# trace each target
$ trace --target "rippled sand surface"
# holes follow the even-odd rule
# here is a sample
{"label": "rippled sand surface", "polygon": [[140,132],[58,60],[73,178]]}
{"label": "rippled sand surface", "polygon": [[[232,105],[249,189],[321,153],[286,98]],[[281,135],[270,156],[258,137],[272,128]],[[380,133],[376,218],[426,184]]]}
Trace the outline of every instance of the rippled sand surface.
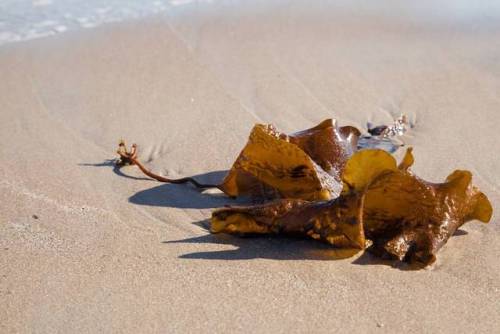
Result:
{"label": "rippled sand surface", "polygon": [[488,195],[496,211],[500,206],[500,137],[498,127],[500,108],[500,30],[496,6],[484,2],[471,9],[430,3],[412,7],[387,1],[377,8],[326,2],[278,1],[229,3],[222,1],[181,7],[162,16],[98,27],[0,47],[0,332],[6,332],[370,332],[404,332],[491,333],[500,328],[500,222],[496,214],[489,225],[471,221],[440,252],[435,266],[418,272],[362,254],[338,260],[327,247],[313,241],[279,238],[241,238],[208,234],[206,227],[211,208],[233,203],[224,197],[200,193],[186,186],[161,184],[145,179],[134,168],[115,170],[111,162],[119,138],[135,141],[149,167],[170,176],[196,175],[206,183],[219,180],[240,151],[254,122],[271,122],[284,131],[302,130],[328,117],[365,129],[367,123],[388,123],[403,112],[416,124],[404,141],[414,147],[416,174],[438,183],[456,168],[472,170],[476,184]]}

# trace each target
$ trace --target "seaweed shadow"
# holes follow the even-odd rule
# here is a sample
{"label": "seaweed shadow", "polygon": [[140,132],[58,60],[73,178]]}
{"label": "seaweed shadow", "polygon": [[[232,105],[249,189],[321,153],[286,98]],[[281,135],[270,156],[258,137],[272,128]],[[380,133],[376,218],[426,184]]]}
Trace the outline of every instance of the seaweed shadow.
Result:
{"label": "seaweed shadow", "polygon": [[[392,260],[381,259],[367,252],[356,249],[339,249],[333,248],[329,245],[305,238],[282,236],[251,236],[242,237],[221,233],[223,234],[208,234],[201,236],[179,240],[163,241],[164,244],[176,244],[180,243],[197,244],[214,244],[233,245],[236,249],[217,251],[197,252],[180,255],[181,259],[228,260],[271,259],[278,260],[338,260],[350,258],[361,252],[361,255],[355,258],[352,263],[358,265],[384,265],[403,270],[414,270],[419,268]],[[254,204],[247,198],[232,199],[221,193],[204,193],[190,185],[165,183],[149,189],[140,191],[129,197],[129,202],[139,205],[179,208],[192,208],[199,209],[221,207],[227,205],[243,205]],[[110,159],[100,163],[83,163],[79,166],[106,167],[113,167],[113,173],[123,177],[138,180],[155,181],[148,178],[131,176],[126,174],[115,164],[115,160]],[[218,184],[228,172],[223,170],[196,175],[192,177],[200,182]],[[209,231],[209,219],[192,223]],[[468,234],[464,230],[458,230],[456,235]]]}
{"label": "seaweed shadow", "polygon": [[[232,199],[220,192],[214,193],[208,193],[200,191],[189,184],[180,184],[164,183],[152,188],[140,191],[129,197],[129,202],[140,205],[180,208],[184,209],[189,208],[200,209],[220,207],[227,205],[235,205],[252,204],[246,199],[242,198],[236,199]],[[205,183],[218,184],[227,173],[227,171],[215,171],[193,176],[197,181]]]}
{"label": "seaweed shadow", "polygon": [[[227,205],[235,205],[254,204],[245,198],[231,199],[220,192],[212,193],[207,193],[199,190],[188,184],[159,183],[159,185],[145,190],[140,191],[129,197],[129,202],[139,205],[179,208],[190,208],[199,209],[221,207]],[[147,177],[139,177],[126,174],[123,171],[123,167],[117,165],[115,159],[108,159],[100,163],[80,163],[79,166],[92,167],[111,167],[113,171],[116,175],[130,179],[144,181],[151,181],[158,184],[158,181]],[[218,184],[228,172],[227,170],[220,170],[197,175],[194,175],[193,178],[203,183]]]}
{"label": "seaweed shadow", "polygon": [[[242,237],[226,234],[209,234],[201,236],[178,240],[164,241],[165,244],[176,244],[181,243],[231,245],[237,249],[217,251],[197,252],[181,255],[180,258],[185,259],[224,260],[239,260],[262,259],[287,260],[338,260],[348,258],[361,251],[357,249],[335,249],[330,246],[309,239],[280,236],[253,236]],[[210,226],[207,219],[193,223],[206,229]]]}
{"label": "seaweed shadow", "polygon": [[[411,264],[391,259],[386,259],[378,257],[370,252],[369,248],[365,250],[353,249],[332,248],[330,245],[306,238],[277,235],[278,236],[263,235],[247,236],[243,237],[223,233],[219,234],[211,234],[178,240],[163,241],[164,244],[176,244],[180,243],[197,244],[215,244],[230,245],[236,247],[236,249],[217,251],[197,252],[185,254],[180,256],[181,259],[223,260],[241,260],[262,259],[285,260],[314,260],[327,261],[340,260],[355,257],[351,263],[355,265],[379,265],[386,266],[403,271],[413,271],[422,269],[422,266],[418,264]],[[210,227],[209,219],[192,223],[208,231]]]}
{"label": "seaweed shadow", "polygon": [[405,262],[399,261],[394,259],[384,258],[379,257],[371,253],[369,247],[357,258],[351,264],[358,265],[378,265],[387,266],[404,271],[414,271],[419,270],[423,268],[423,266],[418,264],[412,264]]}

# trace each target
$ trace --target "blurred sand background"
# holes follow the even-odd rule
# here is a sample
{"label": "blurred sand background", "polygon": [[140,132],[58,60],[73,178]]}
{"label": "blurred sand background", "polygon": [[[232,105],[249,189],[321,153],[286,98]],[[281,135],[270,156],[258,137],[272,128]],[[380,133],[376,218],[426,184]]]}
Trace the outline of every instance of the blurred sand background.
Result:
{"label": "blurred sand background", "polygon": [[378,8],[321,1],[277,1],[229,2],[222,1],[185,7],[154,17],[69,32],[50,37],[0,46],[0,333],[137,332],[403,332],[492,333],[500,327],[500,223],[496,214],[489,225],[471,221],[440,251],[437,263],[427,270],[410,271],[364,254],[336,261],[327,247],[310,240],[279,238],[242,238],[209,234],[205,227],[212,208],[232,203],[228,198],[199,192],[187,186],[162,184],[145,179],[135,168],[114,169],[112,161],[119,138],[138,143],[142,158],[153,170],[172,177],[198,175],[199,181],[212,182],[221,179],[243,146],[254,122],[272,123],[285,132],[304,129],[328,117],[366,130],[366,122],[389,123],[403,112],[416,124],[404,141],[415,148],[415,173],[428,180],[439,182],[455,169],[471,169],[475,183],[488,195],[496,211],[500,206],[500,14],[486,5],[472,18],[451,14],[437,2],[416,8],[387,0]]}

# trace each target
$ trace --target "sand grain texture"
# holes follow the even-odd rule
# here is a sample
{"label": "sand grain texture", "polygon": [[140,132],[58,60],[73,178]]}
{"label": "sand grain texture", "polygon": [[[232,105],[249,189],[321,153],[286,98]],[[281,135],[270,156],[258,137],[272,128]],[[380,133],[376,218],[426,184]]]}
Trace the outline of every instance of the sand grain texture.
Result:
{"label": "sand grain texture", "polygon": [[208,5],[149,20],[111,25],[41,40],[1,46],[0,55],[0,332],[319,332],[478,332],[489,333],[500,328],[500,223],[496,215],[490,224],[470,223],[440,251],[437,263],[429,270],[411,271],[381,263],[367,254],[341,260],[328,260],[328,248],[309,240],[270,238],[246,239],[209,234],[204,226],[212,208],[232,202],[226,198],[199,193],[190,187],[160,184],[146,179],[135,169],[114,170],[111,161],[118,139],[123,138],[138,142],[142,158],[153,169],[174,177],[201,174],[200,181],[218,181],[237,156],[254,122],[272,122],[285,132],[303,129],[331,116],[343,123],[364,128],[366,121],[387,122],[402,112],[417,122],[407,142],[414,146],[417,174],[431,181],[441,181],[456,168],[472,170],[476,184],[488,195],[495,209],[500,208],[500,138],[498,126],[500,111],[500,26],[492,24],[435,24],[365,12],[348,12],[292,2],[275,2],[265,5]]}

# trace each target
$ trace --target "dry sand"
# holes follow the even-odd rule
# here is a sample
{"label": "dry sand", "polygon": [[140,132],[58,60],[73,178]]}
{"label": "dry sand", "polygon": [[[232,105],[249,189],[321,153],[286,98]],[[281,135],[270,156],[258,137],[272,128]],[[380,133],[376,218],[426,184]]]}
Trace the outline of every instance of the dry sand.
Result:
{"label": "dry sand", "polygon": [[170,176],[200,175],[200,181],[219,180],[245,143],[249,130],[255,122],[272,122],[285,131],[301,130],[329,117],[364,129],[366,122],[386,123],[402,112],[417,123],[406,142],[414,146],[416,158],[415,172],[431,181],[442,181],[454,168],[471,169],[476,184],[488,195],[495,209],[500,208],[500,27],[490,19],[468,23],[417,18],[400,9],[393,16],[378,12],[307,5],[297,2],[275,2],[263,6],[256,2],[252,5],[202,5],[164,17],[110,26],[0,47],[0,332],[329,332],[493,332],[500,327],[500,223],[497,215],[489,225],[471,221],[440,251],[436,265],[426,270],[410,271],[381,262],[367,254],[341,260],[328,259],[327,247],[308,240],[266,238],[248,239],[209,234],[205,227],[211,208],[232,202],[223,197],[199,193],[190,187],[160,184],[143,178],[135,168],[114,170],[110,160],[120,137],[137,142],[147,166]]}

